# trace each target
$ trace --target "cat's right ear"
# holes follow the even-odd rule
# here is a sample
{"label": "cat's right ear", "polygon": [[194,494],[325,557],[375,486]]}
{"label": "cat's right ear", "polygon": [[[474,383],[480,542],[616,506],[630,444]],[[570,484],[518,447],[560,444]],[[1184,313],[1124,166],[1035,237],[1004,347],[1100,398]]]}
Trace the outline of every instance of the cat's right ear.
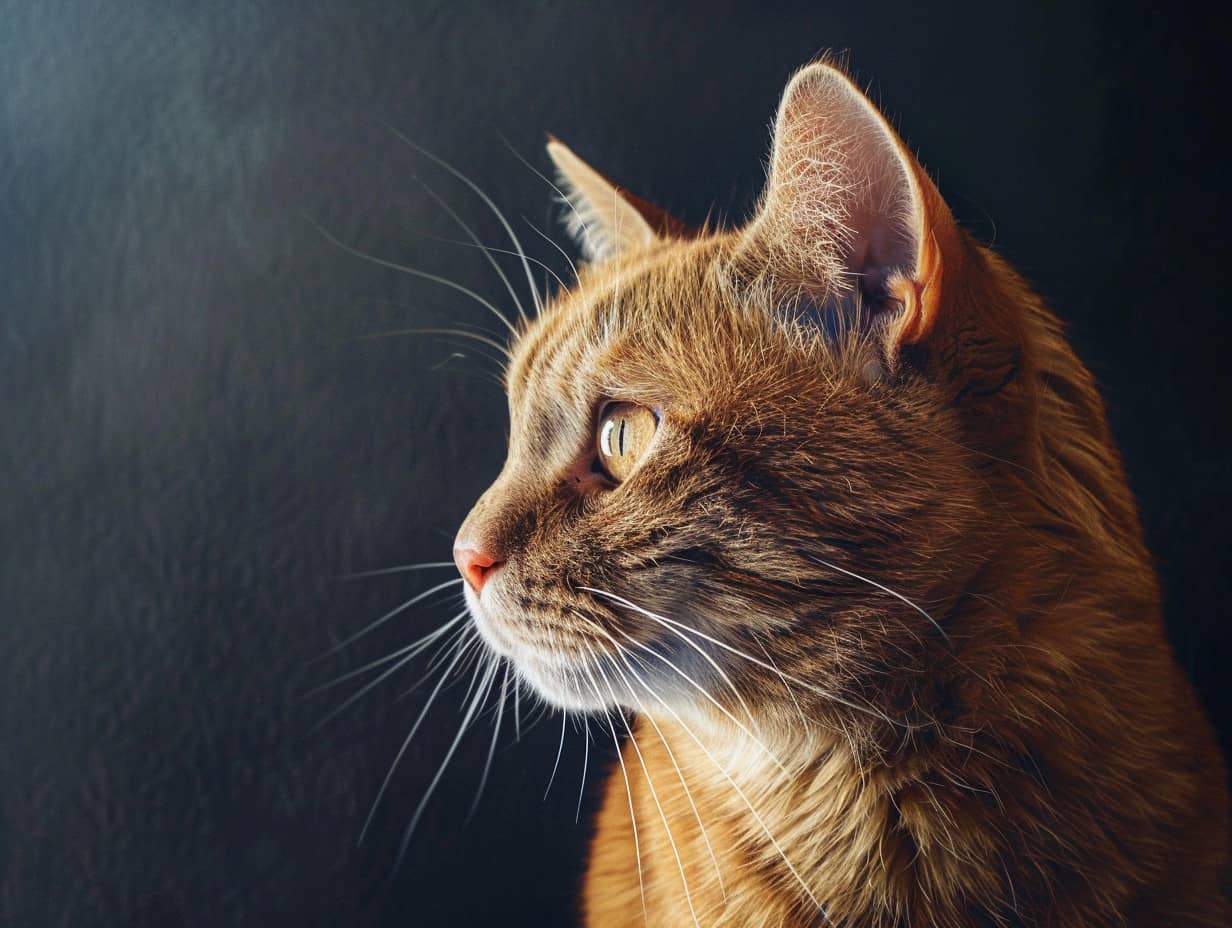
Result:
{"label": "cat's right ear", "polygon": [[682,221],[656,206],[620,188],[590,166],[554,136],[549,136],[547,151],[556,168],[558,182],[569,209],[566,219],[568,229],[578,242],[587,261],[600,262],[622,253],[649,246],[662,239],[690,237],[693,233]]}

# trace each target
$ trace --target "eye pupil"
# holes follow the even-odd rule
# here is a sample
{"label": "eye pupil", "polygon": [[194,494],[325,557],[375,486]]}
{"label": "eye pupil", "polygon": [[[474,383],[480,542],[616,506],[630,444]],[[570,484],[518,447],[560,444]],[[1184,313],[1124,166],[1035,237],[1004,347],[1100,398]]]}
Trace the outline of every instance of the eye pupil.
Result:
{"label": "eye pupil", "polygon": [[619,454],[624,457],[625,454],[624,439],[625,435],[625,431],[627,424],[627,419],[622,418],[620,422],[620,427],[618,443],[619,445]]}

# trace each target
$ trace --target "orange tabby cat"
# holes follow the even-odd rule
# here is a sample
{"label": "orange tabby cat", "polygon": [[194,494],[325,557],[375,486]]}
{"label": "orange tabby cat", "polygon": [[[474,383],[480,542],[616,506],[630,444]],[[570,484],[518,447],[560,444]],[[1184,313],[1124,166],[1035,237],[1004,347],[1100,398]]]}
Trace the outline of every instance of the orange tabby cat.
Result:
{"label": "orange tabby cat", "polygon": [[837,68],[816,63],[791,80],[778,111],[769,179],[758,215],[741,230],[694,232],[605,180],[554,139],[551,145],[589,262],[578,281],[520,333],[506,377],[512,421],[508,463],[461,528],[455,551],[478,630],[548,702],[594,714],[614,738],[631,728],[600,813],[582,900],[587,925],[1102,926],[1227,926],[1228,814],[1224,770],[1209,726],[1164,637],[1152,564],[1093,380],[1065,342],[1060,324],[1013,270],[958,228],[933,184],[875,108]]}

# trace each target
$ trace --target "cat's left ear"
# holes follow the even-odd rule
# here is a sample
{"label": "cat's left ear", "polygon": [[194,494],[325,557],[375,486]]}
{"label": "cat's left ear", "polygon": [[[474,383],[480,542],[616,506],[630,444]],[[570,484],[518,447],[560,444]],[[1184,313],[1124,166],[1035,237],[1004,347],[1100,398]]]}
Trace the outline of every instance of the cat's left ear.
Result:
{"label": "cat's left ear", "polygon": [[932,181],[874,105],[840,69],[821,62],[798,71],[785,90],[776,119],[769,176],[759,213],[745,230],[740,255],[754,274],[768,274],[782,290],[801,294],[818,309],[851,310],[859,302],[865,318],[885,312],[889,325],[886,334],[890,351],[924,340],[934,330],[947,284],[957,280],[964,250],[961,234]]}
{"label": "cat's left ear", "polygon": [[569,207],[565,223],[579,243],[587,260],[599,262],[628,251],[649,246],[662,239],[691,237],[692,231],[680,220],[658,207],[618,187],[580,158],[558,139],[550,136],[547,151],[556,168],[558,181]]}

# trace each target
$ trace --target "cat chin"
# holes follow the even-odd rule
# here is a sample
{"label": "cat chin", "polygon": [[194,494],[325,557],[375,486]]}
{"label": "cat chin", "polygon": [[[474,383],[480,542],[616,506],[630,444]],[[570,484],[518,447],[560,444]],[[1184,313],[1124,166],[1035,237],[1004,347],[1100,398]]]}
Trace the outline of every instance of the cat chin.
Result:
{"label": "cat chin", "polygon": [[550,705],[558,709],[585,713],[607,711],[614,708],[614,703],[606,700],[600,702],[595,693],[579,686],[564,673],[554,668],[541,666],[535,661],[513,660],[518,673],[531,687],[537,695]]}
{"label": "cat chin", "polygon": [[616,699],[599,699],[608,692],[600,686],[598,694],[580,681],[588,678],[588,669],[559,656],[542,653],[537,649],[518,641],[484,605],[473,591],[467,587],[465,597],[473,621],[484,644],[499,657],[509,660],[522,678],[542,699],[554,707],[568,711],[589,712],[610,710],[618,705]]}

